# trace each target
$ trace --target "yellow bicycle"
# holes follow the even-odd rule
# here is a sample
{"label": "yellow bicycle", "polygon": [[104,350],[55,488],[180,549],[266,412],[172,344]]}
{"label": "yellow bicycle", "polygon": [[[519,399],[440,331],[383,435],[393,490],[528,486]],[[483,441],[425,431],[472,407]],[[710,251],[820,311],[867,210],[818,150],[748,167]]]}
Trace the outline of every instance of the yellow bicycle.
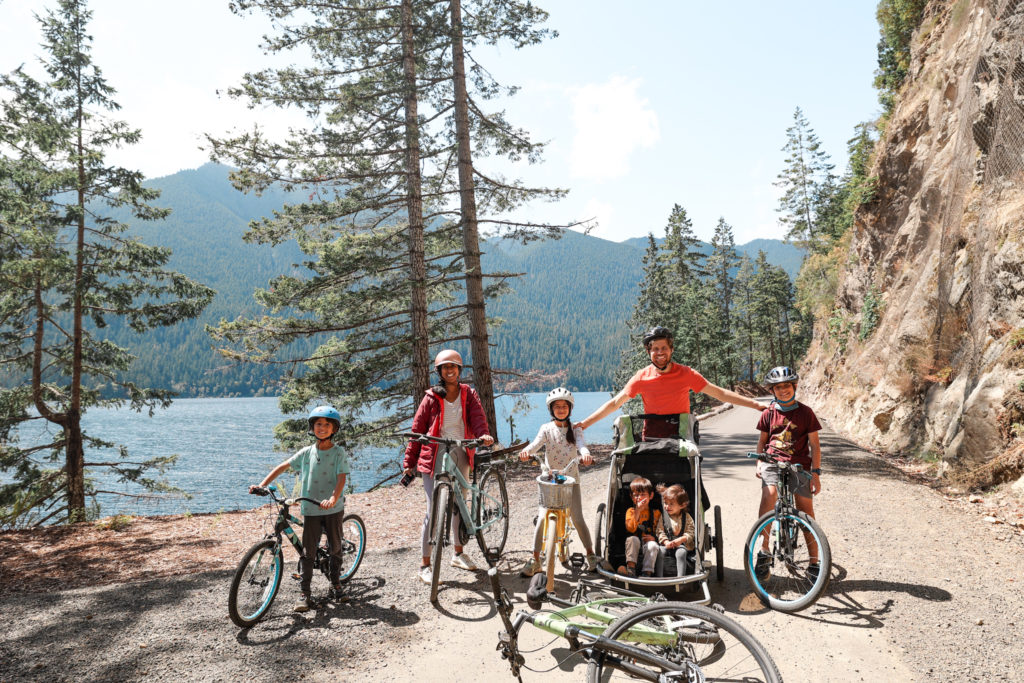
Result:
{"label": "yellow bicycle", "polygon": [[[554,593],[554,564],[556,557],[563,567],[581,569],[585,562],[585,556],[581,553],[570,553],[569,548],[574,527],[569,511],[572,500],[572,491],[577,479],[555,471],[537,476],[539,504],[544,510],[542,520],[542,531],[543,565],[546,575],[546,590],[550,593]],[[578,461],[576,457],[562,471],[568,470]],[[534,456],[534,461],[540,461]]]}

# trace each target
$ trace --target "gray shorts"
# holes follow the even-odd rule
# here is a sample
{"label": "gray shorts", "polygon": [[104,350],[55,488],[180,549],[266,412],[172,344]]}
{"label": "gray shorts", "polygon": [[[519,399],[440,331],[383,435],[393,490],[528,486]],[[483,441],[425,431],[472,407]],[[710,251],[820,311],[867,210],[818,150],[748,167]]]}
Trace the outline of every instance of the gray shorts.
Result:
{"label": "gray shorts", "polygon": [[[765,463],[761,472],[761,477],[762,487],[772,486],[778,487],[780,479],[780,471],[778,465],[774,463]],[[807,498],[813,498],[810,487],[811,479],[807,476],[801,476],[798,478],[796,474],[792,472],[790,474],[791,479],[790,484],[793,485],[793,479],[798,479],[799,484],[793,491],[795,495],[801,496]]]}

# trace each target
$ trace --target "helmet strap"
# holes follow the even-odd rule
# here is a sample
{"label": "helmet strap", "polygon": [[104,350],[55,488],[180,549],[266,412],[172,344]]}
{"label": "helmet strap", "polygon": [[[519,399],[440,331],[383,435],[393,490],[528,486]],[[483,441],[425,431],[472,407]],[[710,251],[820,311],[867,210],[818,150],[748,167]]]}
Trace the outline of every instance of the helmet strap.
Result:
{"label": "helmet strap", "polygon": [[794,394],[789,401],[782,401],[777,398],[774,401],[781,411],[788,412],[796,408],[798,404],[794,391]]}

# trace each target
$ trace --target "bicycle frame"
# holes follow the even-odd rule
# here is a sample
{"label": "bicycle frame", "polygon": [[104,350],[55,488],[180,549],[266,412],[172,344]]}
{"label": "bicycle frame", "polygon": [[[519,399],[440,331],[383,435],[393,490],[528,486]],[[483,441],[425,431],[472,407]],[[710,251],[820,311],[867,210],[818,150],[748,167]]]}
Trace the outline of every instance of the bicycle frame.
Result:
{"label": "bicycle frame", "polygon": [[[459,510],[462,521],[466,528],[467,532],[470,536],[489,527],[503,518],[508,512],[500,505],[500,501],[485,493],[464,477],[450,456],[450,452],[447,448],[442,455],[441,472],[449,477],[455,503]],[[484,504],[497,504],[498,515],[490,519],[481,519],[481,524],[477,526],[474,520]],[[465,498],[465,491],[470,491],[471,508],[467,508]],[[474,483],[476,478],[474,468],[473,473]]]}

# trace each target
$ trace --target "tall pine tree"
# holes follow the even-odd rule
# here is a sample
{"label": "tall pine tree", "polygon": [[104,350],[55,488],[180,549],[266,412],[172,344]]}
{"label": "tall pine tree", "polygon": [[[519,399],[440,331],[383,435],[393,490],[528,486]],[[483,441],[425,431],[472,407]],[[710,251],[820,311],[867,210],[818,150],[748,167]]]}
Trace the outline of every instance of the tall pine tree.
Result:
{"label": "tall pine tree", "polygon": [[[134,356],[106,339],[104,329],[111,318],[121,318],[137,333],[197,316],[213,297],[212,290],[164,267],[171,253],[166,249],[144,245],[126,233],[129,226],[106,216],[109,209],[125,209],[137,220],[157,220],[169,212],[149,205],[159,194],[142,186],[142,174],[107,163],[109,150],[138,142],[141,134],[107,115],[119,108],[111,88],[91,60],[90,13],[82,0],[60,0],[56,9],[38,18],[43,32],[44,67],[50,80],[39,82],[21,68],[3,79],[2,86],[12,95],[2,103],[0,185],[5,199],[0,205],[0,354],[0,360],[14,387],[0,390],[0,464],[15,481],[0,487],[0,523],[10,525],[83,520],[87,515],[87,500],[99,492],[88,474],[104,470],[111,476],[156,491],[165,487],[150,474],[169,465],[169,459],[128,460],[122,447],[119,456],[86,458],[117,446],[82,430],[82,417],[90,407],[128,404],[137,411],[170,404],[171,392],[140,387],[124,378]],[[57,427],[49,444],[20,446],[21,431],[40,419]]]}

